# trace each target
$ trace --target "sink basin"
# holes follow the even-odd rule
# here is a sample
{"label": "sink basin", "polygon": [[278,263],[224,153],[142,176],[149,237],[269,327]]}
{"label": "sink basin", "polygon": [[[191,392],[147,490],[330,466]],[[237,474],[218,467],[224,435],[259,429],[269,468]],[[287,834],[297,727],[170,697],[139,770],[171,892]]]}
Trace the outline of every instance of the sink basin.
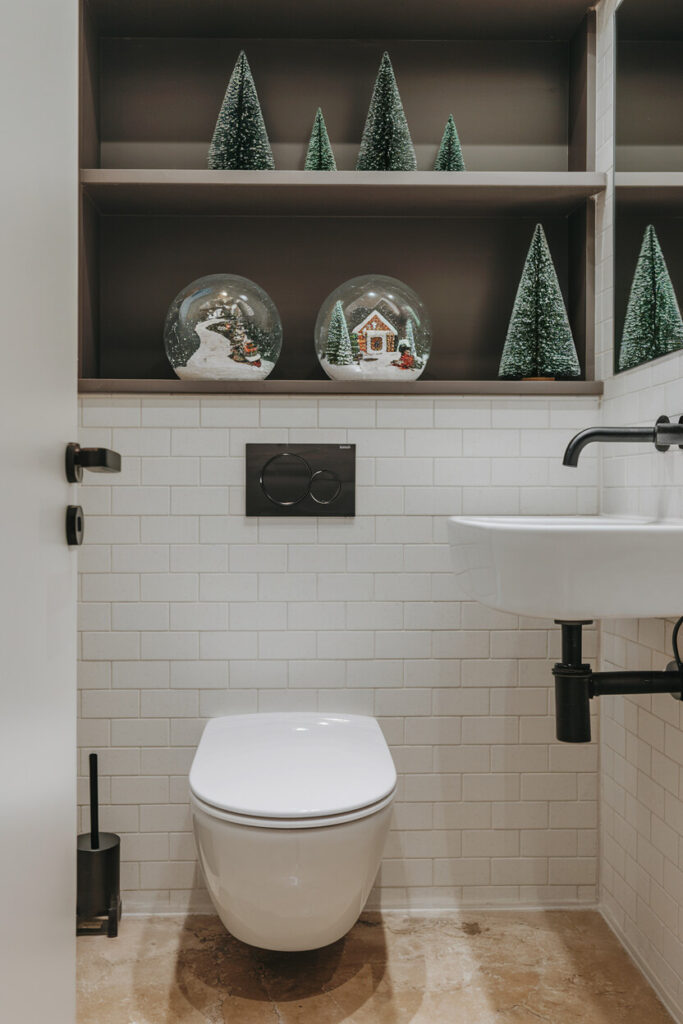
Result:
{"label": "sink basin", "polygon": [[657,521],[632,517],[584,516],[458,516],[449,518],[448,526],[453,565],[465,595],[493,608],[522,615],[570,620],[624,617],[671,617],[683,614],[683,521]]}

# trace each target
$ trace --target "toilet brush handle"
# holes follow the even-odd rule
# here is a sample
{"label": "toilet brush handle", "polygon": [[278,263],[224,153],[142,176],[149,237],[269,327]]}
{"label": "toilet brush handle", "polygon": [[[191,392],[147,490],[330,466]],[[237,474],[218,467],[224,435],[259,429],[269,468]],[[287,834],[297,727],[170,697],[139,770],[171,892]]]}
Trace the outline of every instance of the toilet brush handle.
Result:
{"label": "toilet brush handle", "polygon": [[98,761],[97,754],[91,753],[89,759],[90,810],[91,838],[91,849],[99,849],[100,844],[99,837],[99,816],[98,793],[98,780],[97,765]]}

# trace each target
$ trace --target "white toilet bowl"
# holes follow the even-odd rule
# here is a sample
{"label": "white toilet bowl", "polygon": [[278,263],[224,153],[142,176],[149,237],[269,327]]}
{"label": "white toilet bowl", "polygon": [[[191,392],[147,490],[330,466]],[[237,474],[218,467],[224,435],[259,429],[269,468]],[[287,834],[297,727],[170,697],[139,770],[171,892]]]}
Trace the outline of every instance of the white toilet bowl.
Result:
{"label": "white toilet bowl", "polygon": [[241,941],[264,948],[284,951],[315,949],[336,941],[352,927],[363,909],[380,863],[396,785],[396,772],[390,753],[376,720],[365,716],[306,713],[277,713],[230,716],[211,720],[204,729],[189,775],[194,832],[199,858],[211,899],[225,927]]}

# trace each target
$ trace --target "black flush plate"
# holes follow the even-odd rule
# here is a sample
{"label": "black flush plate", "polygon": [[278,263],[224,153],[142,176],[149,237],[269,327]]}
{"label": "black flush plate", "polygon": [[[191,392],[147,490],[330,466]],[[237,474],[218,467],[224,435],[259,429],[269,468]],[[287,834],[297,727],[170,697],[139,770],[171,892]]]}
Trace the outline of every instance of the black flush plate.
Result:
{"label": "black flush plate", "polygon": [[246,444],[246,516],[355,516],[355,466],[356,446],[352,444]]}

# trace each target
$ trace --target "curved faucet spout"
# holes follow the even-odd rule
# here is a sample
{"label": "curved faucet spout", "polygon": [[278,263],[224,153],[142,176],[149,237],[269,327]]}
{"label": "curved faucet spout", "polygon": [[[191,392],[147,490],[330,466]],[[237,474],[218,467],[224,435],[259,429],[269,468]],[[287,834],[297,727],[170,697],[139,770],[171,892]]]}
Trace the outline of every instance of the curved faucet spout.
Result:
{"label": "curved faucet spout", "polygon": [[656,443],[657,437],[656,427],[596,427],[584,430],[574,436],[567,446],[563,459],[563,465],[574,467],[578,465],[579,457],[583,449],[592,442],[611,442],[615,443],[632,442],[645,442]]}

